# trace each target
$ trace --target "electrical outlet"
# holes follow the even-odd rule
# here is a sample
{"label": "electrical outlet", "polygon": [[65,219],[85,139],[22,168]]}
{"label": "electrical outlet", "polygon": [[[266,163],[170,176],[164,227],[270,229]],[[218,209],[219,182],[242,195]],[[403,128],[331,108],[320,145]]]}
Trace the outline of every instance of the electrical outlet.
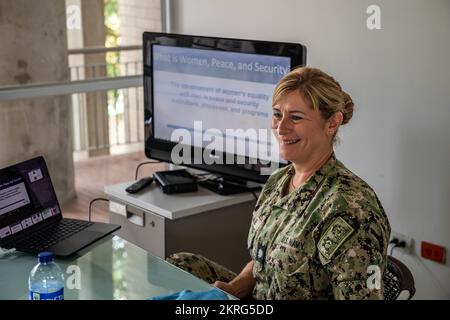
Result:
{"label": "electrical outlet", "polygon": [[421,256],[427,259],[429,259],[437,262],[443,264],[445,264],[446,258],[446,248],[442,246],[423,241],[421,243]]}
{"label": "electrical outlet", "polygon": [[[391,233],[391,241],[394,239],[398,239],[398,242],[404,241],[405,243],[405,247],[397,247],[393,250],[404,250],[402,251],[409,254],[413,254],[414,252],[414,241],[412,238],[400,233],[393,231]],[[393,244],[390,245],[393,246]]]}

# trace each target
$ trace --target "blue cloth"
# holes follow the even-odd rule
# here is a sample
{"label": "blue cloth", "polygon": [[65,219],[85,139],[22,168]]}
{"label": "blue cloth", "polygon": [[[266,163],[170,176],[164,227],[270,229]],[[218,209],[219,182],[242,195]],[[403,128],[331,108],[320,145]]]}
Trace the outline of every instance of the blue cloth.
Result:
{"label": "blue cloth", "polygon": [[194,292],[190,290],[185,290],[171,294],[153,297],[152,300],[228,300],[227,294],[216,288],[208,291],[198,292]]}

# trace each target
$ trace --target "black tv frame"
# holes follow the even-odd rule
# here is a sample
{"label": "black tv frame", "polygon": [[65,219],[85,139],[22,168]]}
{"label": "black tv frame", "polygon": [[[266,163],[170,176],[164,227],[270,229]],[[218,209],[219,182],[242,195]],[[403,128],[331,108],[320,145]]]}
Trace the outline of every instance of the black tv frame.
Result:
{"label": "black tv frame", "polygon": [[[149,158],[171,163],[171,153],[172,149],[177,143],[165,140],[158,139],[154,138],[153,103],[152,60],[152,47],[154,44],[159,45],[212,50],[266,55],[283,56],[291,58],[291,70],[296,67],[306,65],[306,48],[303,44],[294,43],[241,39],[212,37],[154,32],[143,32],[143,74],[144,96],[145,146],[145,154]],[[190,164],[179,164],[181,165],[214,173],[230,179],[263,183],[267,180],[268,175],[261,175],[259,170],[263,167],[270,167],[272,164],[249,164],[249,159],[245,158],[245,164],[194,164],[195,146],[189,146],[191,149],[191,160]],[[275,163],[273,167],[281,167],[286,164],[281,163]],[[197,152],[203,155],[204,148],[198,148]],[[225,152],[222,159],[226,159]],[[233,155],[236,160],[237,156]]]}

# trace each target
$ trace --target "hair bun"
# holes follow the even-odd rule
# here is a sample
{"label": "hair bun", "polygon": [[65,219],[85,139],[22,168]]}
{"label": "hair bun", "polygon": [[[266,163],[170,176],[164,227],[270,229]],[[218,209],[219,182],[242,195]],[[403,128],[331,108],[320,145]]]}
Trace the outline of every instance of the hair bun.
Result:
{"label": "hair bun", "polygon": [[342,91],[343,93],[344,103],[343,107],[341,111],[343,114],[343,120],[342,124],[347,124],[353,116],[354,106],[353,100],[351,98],[346,92]]}

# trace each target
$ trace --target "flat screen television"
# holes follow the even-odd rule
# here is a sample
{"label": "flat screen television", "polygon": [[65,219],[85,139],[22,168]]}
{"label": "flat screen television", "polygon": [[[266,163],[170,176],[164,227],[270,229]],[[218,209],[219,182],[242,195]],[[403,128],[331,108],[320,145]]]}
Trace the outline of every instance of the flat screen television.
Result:
{"label": "flat screen television", "polygon": [[208,171],[229,179],[234,179],[264,183],[271,171],[287,163],[279,158],[278,145],[270,129],[272,110],[271,102],[274,88],[279,80],[292,69],[306,64],[306,47],[301,44],[174,34],[145,32],[143,36],[145,134],[145,154],[150,158]]}

